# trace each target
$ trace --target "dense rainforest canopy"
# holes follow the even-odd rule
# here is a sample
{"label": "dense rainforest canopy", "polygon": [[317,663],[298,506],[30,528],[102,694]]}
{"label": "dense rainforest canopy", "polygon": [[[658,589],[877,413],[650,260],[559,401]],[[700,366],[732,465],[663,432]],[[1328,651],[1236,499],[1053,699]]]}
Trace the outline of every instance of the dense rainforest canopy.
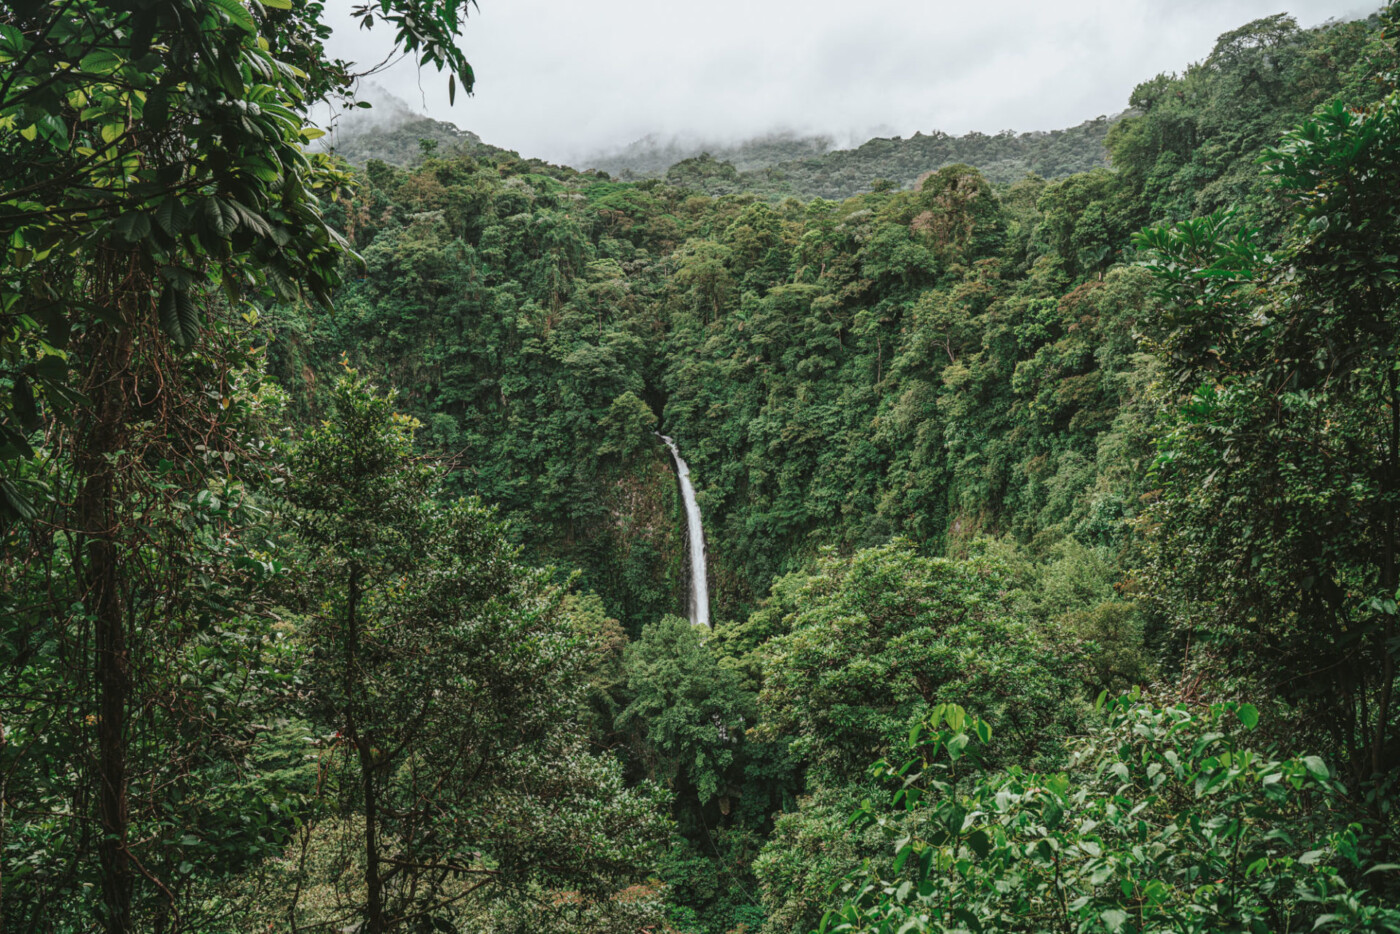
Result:
{"label": "dense rainforest canopy", "polygon": [[[283,0],[32,0],[0,9],[0,931],[52,932],[437,931],[703,934],[1400,931],[1400,563],[1400,6],[1306,30],[1282,14],[1227,32],[1198,64],[1140,83],[1120,116],[1049,135],[874,140],[852,151],[786,138],[612,174],[528,160],[444,123],[411,121],[318,149],[312,107],[353,105],[354,65],[326,59],[324,5]],[[455,0],[374,0],[358,9],[465,94],[475,78],[457,43],[469,6]],[[656,433],[676,439],[704,517],[713,628],[684,621],[690,562],[674,461]]]}
{"label": "dense rainforest canopy", "polygon": [[[784,197],[842,199],[891,182],[905,188],[913,187],[930,168],[956,163],[974,164],[990,181],[1011,183],[1030,173],[1047,178],[1057,178],[1108,165],[1104,137],[1117,120],[1101,117],[1070,129],[1035,133],[968,134],[958,138],[937,131],[908,138],[875,138],[852,150],[835,150],[829,137],[774,134],[734,143],[691,143],[644,138],[623,149],[581,157],[578,164],[607,173],[624,182],[663,177],[672,184],[712,195],[751,193],[776,201]],[[489,158],[502,154],[476,136],[445,122],[412,114],[402,102],[389,100],[387,113],[376,112],[371,118],[341,120],[330,140],[336,153],[360,166],[376,159],[402,168],[416,164],[423,155],[419,142],[426,139],[439,145],[433,151],[442,156],[486,150]]]}

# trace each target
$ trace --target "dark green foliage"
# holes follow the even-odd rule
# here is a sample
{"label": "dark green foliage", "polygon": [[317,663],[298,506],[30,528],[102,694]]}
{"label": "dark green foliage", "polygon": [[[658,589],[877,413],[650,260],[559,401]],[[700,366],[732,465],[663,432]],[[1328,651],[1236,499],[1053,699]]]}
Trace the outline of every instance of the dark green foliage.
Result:
{"label": "dark green foliage", "polygon": [[1118,118],[1101,117],[1069,129],[1049,132],[985,134],[974,132],[958,138],[941,132],[917,133],[908,140],[877,138],[851,150],[833,150],[829,138],[761,137],[730,146],[715,144],[691,146],[676,142],[663,146],[650,137],[618,152],[587,157],[583,164],[603,169],[623,180],[664,176],[668,183],[714,196],[748,191],[774,201],[784,197],[842,199],[876,189],[882,183],[898,188],[916,188],[921,175],[951,164],[970,163],[995,183],[1011,183],[1029,173],[1055,179],[1107,164],[1104,139]]}
{"label": "dark green foliage", "polygon": [[1179,637],[1211,646],[1195,663],[1264,679],[1303,711],[1325,712],[1318,721],[1356,782],[1391,772],[1396,764],[1392,750],[1397,720],[1394,704],[1398,509],[1400,505],[1400,387],[1394,362],[1400,349],[1400,214],[1396,213],[1392,181],[1400,172],[1400,95],[1394,92],[1366,109],[1327,105],[1269,153],[1269,175],[1296,201],[1295,217],[1281,251],[1268,253],[1252,230],[1235,228],[1219,214],[1141,235],[1173,309],[1155,332],[1160,353],[1173,377],[1154,466],[1162,497],[1150,514],[1150,570],[1164,611],[1175,623]]}
{"label": "dark green foliage", "polygon": [[[712,590],[721,619],[742,619],[761,600],[775,576],[798,568],[826,541],[848,549],[907,535],[932,550],[982,534],[1012,534],[1041,552],[1063,536],[1116,549],[1137,507],[1149,446],[1155,361],[1139,353],[1135,338],[1158,308],[1148,277],[1122,263],[1134,255],[1128,235],[1161,208],[1145,206],[1140,154],[1125,148],[1113,172],[1099,169],[1048,183],[1031,178],[998,189],[972,168],[923,163],[918,191],[882,190],[840,202],[764,204],[747,195],[697,197],[690,177],[736,179],[717,161],[699,158],[677,166],[672,181],[622,185],[498,153],[429,160],[410,174],[379,167],[345,210],[368,263],[366,278],[344,291],[338,318],[288,326],[272,352],[280,375],[298,385],[345,353],[406,389],[405,401],[427,425],[423,441],[457,459],[461,487],[500,505],[534,558],[574,566],[630,632],[683,605],[678,510],[663,449],[649,441],[644,405],[691,464],[711,545]],[[1177,112],[1208,122],[1241,88],[1238,69],[1254,68],[1248,29],[1202,65],[1152,91],[1175,99],[1175,80],[1193,89]],[[1365,23],[1302,32],[1281,21],[1270,27],[1304,63],[1376,43]],[[1220,164],[1254,179],[1257,150],[1275,138],[1259,127]],[[1308,73],[1308,95],[1335,93],[1358,82],[1354,73]],[[1296,119],[1299,97],[1250,103],[1267,111],[1269,128]],[[1136,121],[1156,134],[1169,112],[1154,104]],[[1278,216],[1267,190],[1251,188],[1252,210]]]}
{"label": "dark green foliage", "polygon": [[[275,467],[264,443],[269,425],[280,419],[279,391],[261,373],[242,321],[215,305],[201,343],[174,372],[160,369],[167,338],[149,327],[147,353],[130,364],[147,390],[163,377],[169,411],[153,407],[123,434],[122,449],[112,456],[111,542],[125,574],[121,605],[130,717],[120,732],[128,856],[165,886],[133,884],[123,910],[133,929],[168,929],[176,920],[202,930],[219,931],[259,897],[256,887],[212,899],[209,895],[261,861],[281,854],[296,826],[295,816],[314,787],[314,775],[304,767],[307,729],[286,713],[286,702],[300,690],[299,657],[266,608],[284,559],[268,547],[266,517],[258,493]],[[105,770],[103,728],[114,716],[98,688],[100,669],[91,656],[97,622],[85,601],[96,551],[75,549],[73,531],[88,479],[71,457],[57,459],[42,476],[49,495],[36,504],[36,521],[12,525],[0,540],[0,664],[5,672],[0,749],[6,805],[3,817],[4,920],[18,930],[86,931],[114,914],[103,885],[112,865],[95,828]]]}
{"label": "dark green foliage", "polygon": [[[321,2],[295,12],[290,2],[247,5],[241,0],[183,0],[171,3],[45,3],[27,0],[9,5],[0,17],[0,61],[7,65],[0,87],[0,117],[7,129],[0,143],[0,311],[6,317],[0,379],[26,387],[14,412],[7,392],[0,414],[0,466],[7,492],[0,505],[24,495],[11,475],[16,460],[34,456],[27,436],[35,427],[26,415],[35,392],[58,413],[72,410],[76,401],[65,381],[68,342],[105,325],[132,328],[157,310],[159,322],[180,348],[195,342],[201,316],[190,290],[207,276],[233,298],[255,291],[287,299],[304,293],[324,303],[341,280],[337,263],[344,243],[323,217],[319,195],[333,194],[346,177],[322,156],[307,157],[302,145],[322,132],[303,125],[307,108],[353,84],[345,62],[324,60]],[[472,70],[454,41],[467,8],[462,0],[383,1],[360,11],[364,23],[381,22],[395,32],[395,42],[472,89]]]}
{"label": "dark green foliage", "polygon": [[341,819],[353,813],[364,839],[332,877],[362,872],[364,885],[338,886],[332,911],[290,903],[287,913],[313,924],[359,916],[366,931],[391,931],[406,917],[452,918],[469,909],[465,894],[518,899],[533,887],[572,890],[580,899],[610,896],[646,863],[664,831],[653,786],[623,790],[616,761],[589,755],[575,730],[559,728],[579,716],[586,659],[564,614],[563,595],[542,572],[523,568],[501,529],[478,501],[439,502],[440,471],[412,457],[412,421],[392,410],[392,401],[351,376],[335,390],[333,417],[299,444],[289,460],[291,519],[307,553],[299,602],[306,608],[296,634],[309,652],[303,671],[309,718],[334,733],[318,763],[318,788],[339,798]]}
{"label": "dark green foliage", "polygon": [[756,719],[756,699],[742,690],[738,674],[720,666],[703,641],[707,627],[694,626],[678,617],[669,616],[648,627],[627,649],[625,664],[630,702],[617,719],[619,727],[635,729],[647,751],[648,772],[664,777],[670,785],[691,789],[702,806],[722,796],[724,810],[729,809],[728,795],[737,792],[737,776],[729,777],[747,725]]}
{"label": "dark green foliage", "polygon": [[672,921],[690,931],[721,934],[740,922],[752,925],[764,917],[755,895],[757,886],[750,867],[770,828],[772,815],[792,803],[799,758],[786,749],[786,742],[761,739],[751,729],[759,721],[758,694],[707,628],[672,616],[648,626],[626,650],[627,705],[615,721],[629,736],[633,764],[649,777],[662,778],[676,793],[674,812],[678,832],[672,848],[659,867],[660,877],[669,887]]}

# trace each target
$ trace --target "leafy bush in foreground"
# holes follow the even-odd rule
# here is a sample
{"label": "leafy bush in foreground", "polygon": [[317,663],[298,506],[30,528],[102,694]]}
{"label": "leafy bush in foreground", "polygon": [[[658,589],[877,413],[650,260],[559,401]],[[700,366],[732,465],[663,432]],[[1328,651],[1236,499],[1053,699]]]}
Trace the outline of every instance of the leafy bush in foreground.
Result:
{"label": "leafy bush in foreground", "polygon": [[1336,827],[1332,809],[1345,791],[1317,756],[1278,758],[1243,742],[1260,718],[1251,704],[1156,708],[1134,695],[1108,704],[1106,722],[1091,732],[1067,773],[1033,774],[1014,767],[994,774],[981,766],[992,739],[989,725],[955,705],[941,705],[908,735],[909,762],[875,764],[876,776],[901,782],[887,810],[864,804],[852,823],[886,827],[897,837],[891,862],[865,865],[847,878],[845,903],[824,918],[819,932],[1108,932],[1112,934],[1329,931],[1400,931],[1400,910],[1378,906],[1366,887],[1397,866],[1368,865],[1355,825]]}

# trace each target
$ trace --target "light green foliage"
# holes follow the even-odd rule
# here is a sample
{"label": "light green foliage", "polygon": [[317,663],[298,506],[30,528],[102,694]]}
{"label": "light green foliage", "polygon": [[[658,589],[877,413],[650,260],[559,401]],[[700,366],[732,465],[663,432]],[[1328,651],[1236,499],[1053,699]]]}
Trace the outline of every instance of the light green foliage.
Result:
{"label": "light green foliage", "polygon": [[672,279],[685,293],[691,304],[690,311],[702,320],[718,320],[723,311],[731,302],[735,286],[730,270],[734,265],[734,254],[731,248],[708,240],[695,240],[688,242],[676,255],[678,265]]}
{"label": "light green foliage", "polygon": [[[988,414],[1015,403],[1007,388],[1017,363],[1061,330],[1032,330],[1014,344],[1001,339],[1005,318],[1055,310],[1051,300],[1029,306],[995,254],[1025,251],[1034,217],[1013,219],[986,181],[963,165],[931,174],[920,192],[878,194],[844,203],[762,205],[741,197],[711,201],[658,185],[620,186],[531,164],[563,184],[521,183],[519,163],[487,164],[473,159],[431,160],[410,176],[378,171],[347,213],[358,218],[370,276],[345,293],[342,318],[317,322],[308,341],[289,327],[273,353],[283,376],[301,382],[307,359],[325,368],[344,350],[411,390],[405,400],[431,428],[425,440],[464,459],[463,487],[501,503],[534,554],[582,566],[584,579],[631,630],[680,604],[680,554],[661,447],[647,444],[641,401],[679,442],[694,471],[711,539],[720,609],[740,618],[758,601],[774,575],[798,567],[827,534],[851,545],[876,543],[899,531],[935,543],[961,515],[1003,526],[1024,482],[1014,465],[1040,457],[1040,444],[1069,444],[1079,471],[1065,474],[1055,512],[1089,510],[1086,485],[1096,485],[1095,439],[1127,395],[1121,378],[1142,279],[1114,273],[1096,299],[1068,305],[1075,350],[1064,356],[1081,378],[1063,408],[1095,410],[1076,436],[1015,438],[994,472],[946,458],[949,447],[980,459],[1014,423]],[[1098,527],[1111,526],[1128,507],[1121,492],[1116,503],[1100,494]],[[975,425],[949,425],[965,406],[980,409]]]}
{"label": "light green foliage", "polygon": [[[684,603],[678,509],[663,448],[648,445],[643,425],[612,406],[629,395],[649,408],[689,461],[706,521],[717,616],[738,621],[754,610],[776,576],[801,568],[824,543],[850,550],[908,535],[931,551],[984,534],[1011,533],[1040,552],[1062,538],[1119,548],[1144,488],[1156,363],[1139,352],[1137,337],[1159,312],[1149,275],[1131,266],[1130,231],[1167,209],[1154,203],[1139,163],[1159,156],[1125,146],[1113,167],[1045,182],[1031,177],[998,187],[975,169],[930,158],[909,175],[918,191],[888,187],[839,201],[763,203],[748,193],[708,197],[656,180],[625,185],[481,147],[401,173],[380,165],[345,207],[368,262],[368,276],[342,293],[342,316],[301,332],[288,326],[272,351],[280,376],[298,384],[333,365],[343,351],[407,391],[404,403],[432,428],[423,441],[461,458],[460,488],[499,503],[534,559],[575,566],[631,633]],[[1210,171],[1186,172],[1171,184],[1192,195],[1223,172],[1257,177],[1256,154],[1316,101],[1336,93],[1381,60],[1373,56],[1329,77],[1316,62],[1374,44],[1374,26],[1348,23],[1301,31],[1280,21],[1261,40],[1289,49],[1277,98],[1260,97],[1247,75],[1258,59],[1250,29],[1223,44],[1226,52],[1159,89],[1164,103],[1128,120],[1155,146],[1194,151],[1168,132],[1168,117],[1196,125],[1181,139],[1234,134],[1236,105],[1261,116],[1211,155]],[[1278,213],[1251,187],[1249,209]]]}
{"label": "light green foliage", "polygon": [[[430,160],[416,176],[384,176],[414,208],[400,227],[392,203],[368,213],[391,221],[383,231],[363,228],[368,277],[343,296],[340,316],[315,322],[312,340],[283,341],[273,354],[282,373],[297,382],[344,351],[406,389],[405,402],[431,429],[423,440],[454,457],[464,470],[454,481],[459,489],[482,494],[499,505],[536,557],[581,567],[583,587],[598,592],[631,632],[673,606],[674,572],[661,562],[677,537],[670,516],[662,513],[674,488],[664,449],[653,436],[655,400],[640,372],[655,347],[636,311],[638,286],[622,271],[627,250],[598,249],[583,235],[583,219],[562,210],[574,203],[542,181],[526,183],[519,175],[503,180],[496,169],[461,160]],[[385,199],[385,193],[373,188],[370,199]]]}
{"label": "light green foliage", "polygon": [[1400,912],[1383,905],[1368,889],[1376,873],[1396,868],[1371,864],[1358,841],[1359,826],[1334,826],[1330,811],[1346,792],[1318,756],[1280,758],[1247,742],[1260,716],[1250,704],[1157,708],[1130,697],[1113,702],[1080,747],[1070,772],[989,771],[985,759],[1002,741],[986,722],[955,705],[941,705],[911,731],[899,758],[877,762],[872,773],[897,788],[887,807],[867,803],[856,813],[856,826],[880,826],[893,848],[849,877],[846,901],[823,919],[820,932],[984,932],[997,931],[1187,932],[1400,931]]}
{"label": "light green foliage", "polygon": [[1078,640],[1082,645],[1079,656],[1088,693],[1126,691],[1146,683],[1152,671],[1151,651],[1145,639],[1145,614],[1138,601],[1126,598],[1119,592],[1122,575],[1109,548],[1091,548],[1073,540],[1065,540],[1052,547],[1048,560],[1029,569],[1034,582],[1025,592],[1028,613],[1049,625],[1052,639]]}
{"label": "light green foliage", "polygon": [[886,754],[931,707],[958,695],[974,698],[1000,732],[1013,736],[1019,762],[1053,761],[1060,753],[1059,742],[1079,717],[1073,691],[1060,673],[1069,663],[1053,654],[1066,649],[1045,644],[1026,620],[1017,616],[1008,591],[1013,584],[1006,567],[992,557],[951,560],[920,557],[908,543],[899,542],[849,558],[823,557],[813,575],[787,580],[774,594],[789,609],[788,633],[771,639],[764,648],[764,682],[761,703],[765,731],[792,736],[795,750],[810,764],[809,779],[825,785],[858,782],[872,756]]}
{"label": "light green foliage", "polygon": [[899,542],[845,559],[824,555],[811,575],[793,575],[779,582],[764,613],[781,618],[782,634],[773,635],[758,651],[763,667],[760,733],[776,743],[786,741],[806,770],[807,792],[795,812],[782,815],[755,865],[773,932],[805,931],[817,923],[831,886],[855,861],[878,853],[880,838],[869,834],[848,839],[844,830],[850,807],[868,793],[868,761],[901,748],[910,730],[938,706],[959,695],[973,697],[1013,740],[1003,749],[1012,762],[1052,764],[1062,759],[1064,737],[1081,721],[1084,705],[1067,673],[1074,662],[1072,642],[1047,642],[1018,612],[1013,588],[1024,584],[1005,561],[991,555],[959,560],[921,558],[908,544]]}
{"label": "light green foliage", "polygon": [[779,815],[767,843],[754,860],[753,868],[768,914],[764,931],[773,934],[805,934],[817,926],[833,902],[832,894],[856,865],[888,848],[884,834],[866,828],[852,829],[850,817],[869,790],[860,786],[818,787],[801,799],[799,808]]}
{"label": "light green foliage", "polygon": [[1275,232],[1283,226],[1278,203],[1269,197],[1256,165],[1237,156],[1270,145],[1318,106],[1338,98],[1358,107],[1376,98],[1376,75],[1396,66],[1395,47],[1381,39],[1372,20],[1337,24],[1318,30],[1300,30],[1292,17],[1281,14],[1254,21],[1221,36],[1210,56],[1178,76],[1161,75],[1138,86],[1130,101],[1139,114],[1124,119],[1110,131],[1107,142],[1113,163],[1137,203],[1137,223],[1184,219],[1234,205],[1245,211],[1250,222]]}
{"label": "light green foliage", "polygon": [[638,640],[627,647],[625,664],[630,702],[618,717],[618,726],[641,730],[651,771],[695,791],[701,804],[730,793],[727,771],[733,764],[747,726],[756,719],[755,698],[743,690],[736,673],[719,665],[712,651],[704,643],[710,628],[693,624],[671,615],[644,629]]}
{"label": "light green foliage", "polygon": [[632,392],[628,391],[615,398],[598,425],[606,437],[606,441],[598,448],[600,454],[613,455],[624,461],[637,455],[645,448],[653,447],[653,434],[657,421],[656,416],[648,406]]}

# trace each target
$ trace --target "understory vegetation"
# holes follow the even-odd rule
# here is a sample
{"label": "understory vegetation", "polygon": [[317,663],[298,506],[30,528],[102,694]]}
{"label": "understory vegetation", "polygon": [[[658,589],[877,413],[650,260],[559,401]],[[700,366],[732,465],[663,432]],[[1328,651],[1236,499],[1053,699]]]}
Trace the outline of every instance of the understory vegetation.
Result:
{"label": "understory vegetation", "polygon": [[[1049,139],[919,137],[746,170],[700,155],[638,182],[522,158],[440,124],[411,157],[354,164],[312,146],[309,108],[350,93],[354,66],[328,59],[319,2],[12,3],[0,13],[0,930],[44,932],[428,931],[737,934],[964,932],[1400,932],[1400,363],[1400,6],[1306,30],[1281,14],[1227,32],[1198,64],[1139,84],[1122,114]],[[381,0],[363,11],[466,94],[474,76],[456,43],[463,3]],[[688,623],[685,521],[673,463],[657,432],[673,438],[691,470],[704,520],[713,628]]]}

